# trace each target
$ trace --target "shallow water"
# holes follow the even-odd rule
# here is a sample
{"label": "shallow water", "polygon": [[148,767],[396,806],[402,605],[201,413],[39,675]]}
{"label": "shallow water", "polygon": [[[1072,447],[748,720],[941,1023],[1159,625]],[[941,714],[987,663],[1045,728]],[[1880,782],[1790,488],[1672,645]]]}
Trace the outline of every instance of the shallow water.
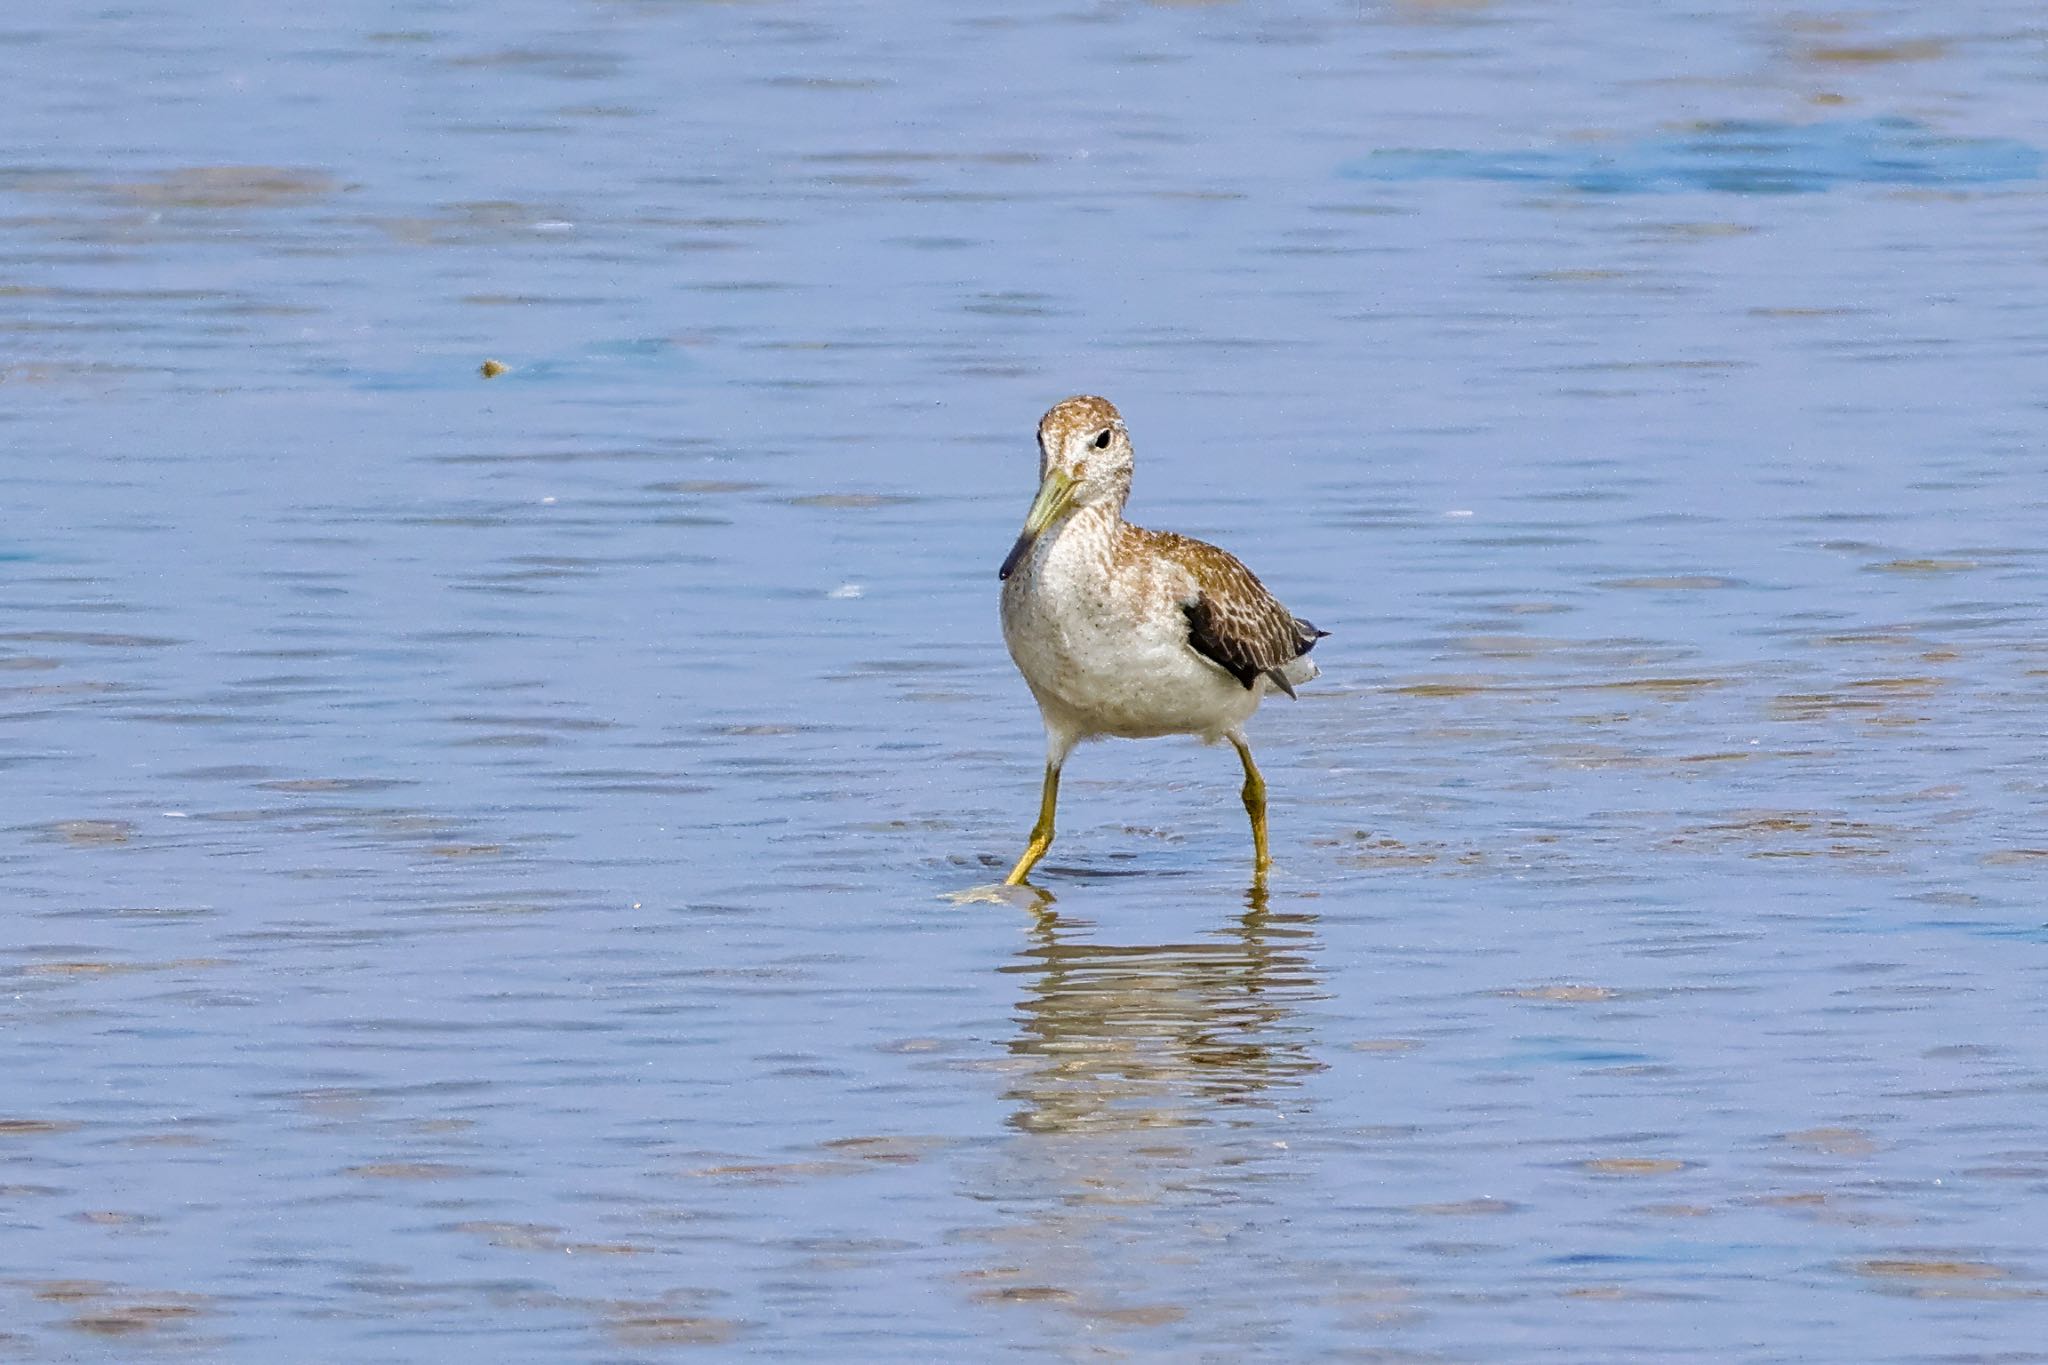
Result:
{"label": "shallow water", "polygon": [[[1157,1359],[2041,1361],[2048,1205],[2044,459],[2040,16],[2029,6],[1649,10],[1620,4],[1081,5],[977,16],[773,3],[389,4],[304,9],[59,6],[5,20],[0,205],[0,1232],[0,1359],[525,1360],[1123,1355]],[[994,570],[1029,500],[1038,412],[1077,389],[1115,397],[1139,448],[1136,519],[1222,540],[1330,637],[1319,683],[1256,719],[1280,869],[1253,897],[1232,755],[1175,740],[1085,748],[1071,763],[1044,911],[952,902],[1014,858],[1037,801],[1039,726],[996,630]]]}

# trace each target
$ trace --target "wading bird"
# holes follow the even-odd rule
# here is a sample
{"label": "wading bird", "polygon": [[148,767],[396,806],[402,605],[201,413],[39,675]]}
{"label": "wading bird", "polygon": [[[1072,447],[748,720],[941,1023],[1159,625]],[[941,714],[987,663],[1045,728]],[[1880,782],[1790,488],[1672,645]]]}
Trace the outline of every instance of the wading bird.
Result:
{"label": "wading bird", "polygon": [[1021,885],[1052,843],[1060,769],[1077,742],[1102,735],[1137,739],[1183,733],[1234,744],[1246,776],[1241,794],[1252,829],[1257,879],[1270,867],[1264,783],[1241,728],[1270,690],[1293,691],[1319,672],[1306,655],[1325,633],[1288,612],[1235,556],[1201,541],[1127,524],[1121,516],[1131,487],[1134,455],[1125,423],[1114,406],[1101,397],[1075,396],[1056,404],[1039,423],[1040,485],[1018,540],[1002,564],[1001,620],[1008,649],[1039,704],[1047,736],[1047,755],[1039,817],[1005,885]]}

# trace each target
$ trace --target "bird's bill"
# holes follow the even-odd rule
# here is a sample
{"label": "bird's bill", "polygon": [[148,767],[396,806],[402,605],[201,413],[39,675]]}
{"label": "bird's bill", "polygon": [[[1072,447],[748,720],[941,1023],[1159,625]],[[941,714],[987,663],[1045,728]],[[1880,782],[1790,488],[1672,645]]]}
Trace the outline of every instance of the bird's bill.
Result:
{"label": "bird's bill", "polygon": [[999,579],[1006,580],[1023,560],[1038,537],[1063,517],[1070,508],[1075,490],[1075,480],[1064,471],[1054,469],[1047,473],[1029,510],[1021,533],[999,570]]}

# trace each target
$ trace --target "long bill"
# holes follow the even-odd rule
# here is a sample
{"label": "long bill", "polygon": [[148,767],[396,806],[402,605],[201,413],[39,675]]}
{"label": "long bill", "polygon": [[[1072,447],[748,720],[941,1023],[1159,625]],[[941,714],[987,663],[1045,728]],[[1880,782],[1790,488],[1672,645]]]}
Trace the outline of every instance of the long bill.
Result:
{"label": "long bill", "polygon": [[1022,532],[999,568],[999,580],[1007,580],[1026,556],[1039,536],[1063,517],[1070,508],[1075,490],[1075,480],[1064,471],[1054,469],[1047,472],[1027,515]]}

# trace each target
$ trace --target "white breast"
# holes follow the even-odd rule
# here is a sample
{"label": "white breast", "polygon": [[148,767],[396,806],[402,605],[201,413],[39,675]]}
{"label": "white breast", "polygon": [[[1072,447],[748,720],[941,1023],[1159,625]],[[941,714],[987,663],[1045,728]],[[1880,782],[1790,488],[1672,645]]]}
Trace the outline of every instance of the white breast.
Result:
{"label": "white breast", "polygon": [[1195,599],[1192,581],[1179,565],[1161,559],[1111,563],[1115,518],[1083,510],[1040,541],[1005,584],[1002,599],[1003,632],[1011,654],[1037,698],[1050,728],[1080,737],[1110,735],[1135,738],[1187,732],[1213,740],[1242,724],[1270,685],[1261,677],[1250,689],[1191,649],[1183,605]]}

